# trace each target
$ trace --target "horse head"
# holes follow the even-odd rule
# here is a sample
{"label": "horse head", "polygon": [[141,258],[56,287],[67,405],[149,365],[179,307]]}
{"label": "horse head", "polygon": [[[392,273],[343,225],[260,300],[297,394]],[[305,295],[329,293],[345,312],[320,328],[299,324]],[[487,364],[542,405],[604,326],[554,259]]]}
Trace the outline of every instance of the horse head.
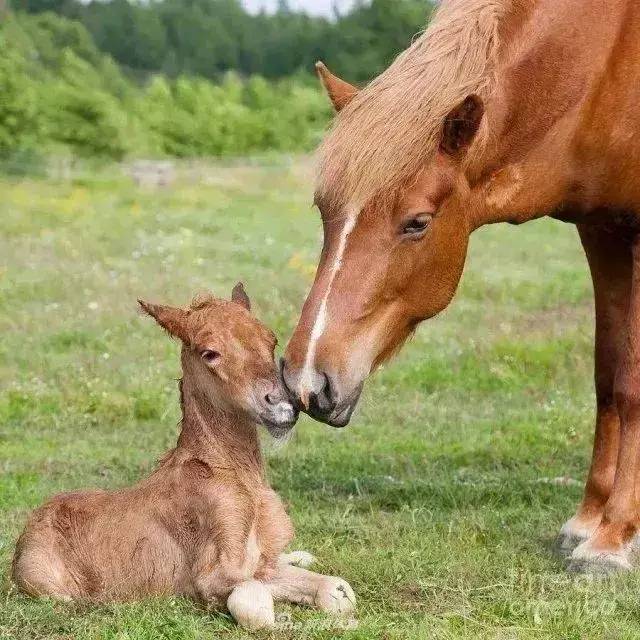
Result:
{"label": "horse head", "polygon": [[[380,156],[381,146],[398,133],[391,130],[411,120],[394,117],[389,91],[377,93],[378,104],[373,104],[371,92],[362,96],[356,88],[333,75],[322,65],[318,65],[319,75],[338,114],[336,124],[321,149],[319,177],[314,200],[322,215],[324,243],[313,285],[304,305],[300,319],[287,348],[283,365],[283,377],[295,403],[316,419],[338,427],[348,424],[367,375],[397,351],[422,320],[434,316],[449,304],[461,276],[473,221],[468,205],[469,184],[465,172],[467,153],[479,131],[484,111],[482,99],[471,92],[450,106],[438,122],[429,124],[433,140],[427,154],[409,158],[401,147]],[[369,171],[383,177],[374,186]]]}

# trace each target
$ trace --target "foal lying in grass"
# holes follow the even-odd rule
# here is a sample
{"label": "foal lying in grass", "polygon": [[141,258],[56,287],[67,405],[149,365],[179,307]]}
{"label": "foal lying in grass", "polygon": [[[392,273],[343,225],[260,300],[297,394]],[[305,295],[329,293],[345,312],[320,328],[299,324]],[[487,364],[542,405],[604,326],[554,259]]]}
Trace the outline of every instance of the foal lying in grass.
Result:
{"label": "foal lying in grass", "polygon": [[176,448],[165,455],[155,473],[133,487],[111,492],[95,490],[60,494],[35,511],[18,542],[13,564],[13,577],[20,589],[31,595],[100,601],[123,600],[163,594],[185,595],[211,605],[225,606],[241,625],[254,629],[274,623],[273,600],[307,604],[335,614],[352,612],[356,598],[345,580],[313,573],[295,565],[307,564],[313,558],[305,553],[282,554],[293,537],[293,528],[277,494],[271,489],[265,477],[256,425],[263,424],[275,436],[285,435],[298,418],[281,385],[274,358],[275,336],[250,314],[250,303],[241,285],[237,285],[229,302],[211,297],[196,299],[188,310],[139,302],[142,308],[169,333],[182,341],[182,379],[181,384],[182,428]]}

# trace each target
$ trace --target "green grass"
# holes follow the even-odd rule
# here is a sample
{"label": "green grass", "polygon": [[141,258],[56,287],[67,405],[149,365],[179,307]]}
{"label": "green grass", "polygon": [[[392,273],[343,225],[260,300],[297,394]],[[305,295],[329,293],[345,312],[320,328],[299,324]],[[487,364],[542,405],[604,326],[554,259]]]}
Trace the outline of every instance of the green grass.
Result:
{"label": "green grass", "polygon": [[[357,591],[359,629],[340,629],[319,613],[285,608],[292,621],[281,630],[257,637],[374,639],[475,638],[636,639],[640,633],[639,579],[633,574],[598,583],[569,577],[550,549],[555,535],[577,504],[589,458],[593,418],[591,288],[576,232],[571,227],[544,220],[522,228],[498,227],[481,230],[473,237],[467,268],[457,299],[447,312],[423,326],[401,355],[370,382],[351,427],[339,431],[302,419],[296,437],[285,450],[268,450],[272,482],[288,504],[297,529],[296,547],[311,550],[321,559],[320,570],[344,576]],[[308,287],[320,245],[320,221],[309,205],[311,198],[306,165],[284,161],[249,166],[184,165],[173,187],[155,190],[136,187],[115,167],[63,181],[0,179],[0,537],[0,570],[7,577],[14,542],[29,511],[52,493],[79,487],[118,487],[148,472],[176,437],[178,347],[136,312],[136,297],[182,304],[202,288],[227,296],[236,280],[244,280],[259,315],[286,341]],[[5,576],[0,583],[0,639],[138,640],[248,637],[223,616],[210,614],[181,599],[98,607],[32,601],[16,593]],[[550,481],[561,476],[577,480],[559,485]]]}

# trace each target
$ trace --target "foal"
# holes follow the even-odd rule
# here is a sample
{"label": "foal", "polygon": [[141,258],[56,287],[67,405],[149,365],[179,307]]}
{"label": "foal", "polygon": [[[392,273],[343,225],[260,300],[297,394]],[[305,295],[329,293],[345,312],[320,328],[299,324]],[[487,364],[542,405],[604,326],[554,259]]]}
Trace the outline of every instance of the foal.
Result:
{"label": "foal", "polygon": [[50,596],[67,600],[85,599],[104,602],[167,594],[186,595],[209,605],[225,606],[240,624],[254,630],[274,623],[274,600],[310,605],[332,613],[348,613],[354,609],[355,597],[349,585],[343,580],[300,569],[314,559],[306,553],[282,554],[294,531],[280,500],[266,481],[256,425],[263,424],[276,438],[285,434],[294,426],[297,415],[282,387],[274,359],[275,335],[250,314],[250,302],[240,283],[234,289],[231,302],[209,297],[196,299],[187,310],[140,302],[141,307],[171,335],[182,340],[182,380],[180,384],[182,427],[176,448],[166,454],[152,475],[130,488],[110,492],[97,490],[59,494],[34,512],[18,542],[13,562],[13,579],[22,591],[34,596]]}

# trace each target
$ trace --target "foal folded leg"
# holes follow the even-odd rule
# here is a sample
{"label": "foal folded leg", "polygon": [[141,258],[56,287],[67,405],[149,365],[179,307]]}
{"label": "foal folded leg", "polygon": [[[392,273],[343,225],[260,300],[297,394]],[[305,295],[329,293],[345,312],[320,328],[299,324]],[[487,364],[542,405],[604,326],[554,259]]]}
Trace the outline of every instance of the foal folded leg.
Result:
{"label": "foal folded leg", "polygon": [[283,601],[315,607],[332,614],[343,615],[349,614],[355,610],[356,602],[355,594],[348,583],[341,578],[323,575],[290,565],[280,563],[273,578],[265,583],[276,601]]}
{"label": "foal folded leg", "polygon": [[590,537],[598,527],[613,484],[618,452],[620,423],[614,397],[614,384],[616,369],[623,349],[632,275],[632,258],[629,241],[615,234],[579,228],[582,243],[590,265],[594,288],[596,319],[595,354],[595,386],[597,405],[596,427],[591,464],[582,502],[575,515],[563,525],[558,540],[558,549],[563,554],[570,554],[577,545]]}
{"label": "foal folded leg", "polygon": [[308,568],[316,562],[316,558],[311,553],[304,551],[293,551],[295,552],[284,553],[279,556],[278,562],[281,564],[286,564],[296,566],[302,568]]}
{"label": "foal folded leg", "polygon": [[248,580],[235,587],[227,600],[227,608],[238,624],[248,630],[253,631],[273,626],[275,622],[274,599],[270,590],[265,584],[256,580]]}
{"label": "foal folded leg", "polygon": [[618,457],[613,487],[603,513],[602,521],[593,536],[578,546],[572,554],[572,564],[574,569],[604,571],[631,568],[631,544],[639,525],[636,481],[640,472],[640,234],[632,242],[633,273],[624,348],[619,361],[614,387],[614,396],[620,420],[620,433]]}
{"label": "foal folded leg", "polygon": [[196,597],[207,604],[219,607],[225,604],[229,612],[240,626],[251,631],[270,627],[276,622],[272,595],[262,582],[249,578],[248,571],[243,561],[243,549],[237,547],[230,555],[228,550],[219,555],[216,545],[211,544],[205,549],[194,568],[194,585]]}

